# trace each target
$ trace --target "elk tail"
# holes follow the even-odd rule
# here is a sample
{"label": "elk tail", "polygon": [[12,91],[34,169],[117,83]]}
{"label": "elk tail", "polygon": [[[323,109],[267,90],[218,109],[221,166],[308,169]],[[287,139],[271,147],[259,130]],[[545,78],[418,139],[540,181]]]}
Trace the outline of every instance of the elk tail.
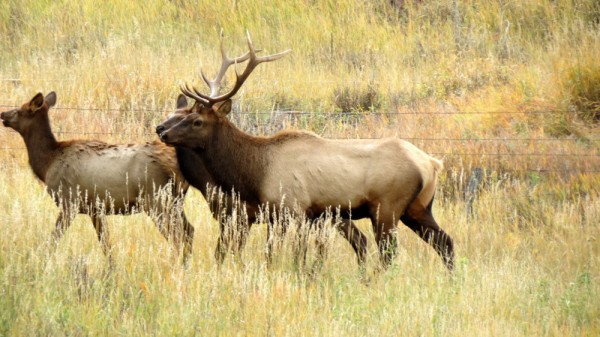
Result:
{"label": "elk tail", "polygon": [[420,203],[422,208],[427,208],[431,202],[435,193],[437,178],[439,174],[443,168],[443,162],[435,158],[431,157],[430,160],[431,166],[430,170],[425,170],[423,178],[423,188],[417,198],[418,202]]}

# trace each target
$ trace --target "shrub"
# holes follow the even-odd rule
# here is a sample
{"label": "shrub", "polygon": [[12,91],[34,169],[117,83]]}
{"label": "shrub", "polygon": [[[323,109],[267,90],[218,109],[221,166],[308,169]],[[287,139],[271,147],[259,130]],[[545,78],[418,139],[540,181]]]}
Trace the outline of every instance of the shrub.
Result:
{"label": "shrub", "polygon": [[334,90],[334,100],[336,108],[343,112],[366,111],[374,111],[381,108],[381,99],[380,95],[372,85],[368,85],[366,88],[344,87],[339,87]]}
{"label": "shrub", "polygon": [[567,80],[570,98],[570,102],[576,107],[580,115],[585,121],[596,122],[600,122],[600,64],[590,62],[588,63],[580,63],[576,64],[569,69],[567,73]]}

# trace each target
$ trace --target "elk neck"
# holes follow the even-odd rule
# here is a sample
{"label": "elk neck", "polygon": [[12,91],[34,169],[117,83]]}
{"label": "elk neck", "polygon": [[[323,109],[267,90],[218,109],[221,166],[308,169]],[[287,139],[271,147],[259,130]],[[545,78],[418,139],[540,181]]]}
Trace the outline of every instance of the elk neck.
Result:
{"label": "elk neck", "polygon": [[268,168],[269,156],[269,149],[268,138],[252,136],[242,131],[226,120],[222,120],[215,130],[212,140],[207,145],[204,150],[197,150],[216,184],[225,191],[234,191],[240,194],[241,198],[249,202],[260,203],[259,191]]}
{"label": "elk neck", "polygon": [[33,121],[31,127],[20,132],[23,138],[27,148],[30,166],[35,174],[40,180],[45,181],[47,169],[55,158],[56,152],[61,146],[52,132],[47,113]]}
{"label": "elk neck", "polygon": [[184,147],[179,146],[175,148],[180,169],[183,176],[188,183],[196,188],[206,197],[207,184],[214,185],[214,182],[211,176],[207,170],[202,160],[194,150]]}

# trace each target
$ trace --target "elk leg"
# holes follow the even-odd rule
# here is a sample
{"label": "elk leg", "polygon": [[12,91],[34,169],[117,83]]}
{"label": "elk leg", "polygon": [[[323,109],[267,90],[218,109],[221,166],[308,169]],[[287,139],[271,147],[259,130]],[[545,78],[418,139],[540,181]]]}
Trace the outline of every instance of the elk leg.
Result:
{"label": "elk leg", "polygon": [[267,236],[266,251],[266,255],[267,265],[268,267],[272,266],[272,261],[273,251],[275,236],[275,225],[272,221],[268,221],[267,226]]}
{"label": "elk leg", "polygon": [[231,248],[234,259],[239,262],[241,262],[241,253],[247,241],[247,237],[249,232],[250,224],[248,224],[244,221],[239,220],[234,224],[230,223],[226,224],[221,224],[221,229],[215,252],[215,257],[218,263],[222,265],[227,253]]}
{"label": "elk leg", "polygon": [[74,218],[75,214],[68,210],[68,205],[60,209],[58,217],[56,221],[54,230],[53,230],[51,235],[54,245],[59,241],[66,231],[70,226]]}
{"label": "elk leg", "polygon": [[249,213],[244,203],[238,199],[232,201],[231,213],[237,209],[237,215],[235,218],[235,228],[236,230],[233,237],[232,249],[234,258],[237,263],[243,264],[242,257],[242,253],[247,241],[250,230],[256,219],[256,214],[252,211]]}
{"label": "elk leg", "polygon": [[193,243],[195,229],[188,220],[184,213],[183,208],[180,214],[181,218],[181,222],[183,229],[183,236],[184,234],[183,243],[183,263],[188,265],[191,255],[192,255]]}
{"label": "elk leg", "polygon": [[322,224],[320,224],[317,229],[316,236],[316,259],[311,269],[311,274],[314,275],[321,271],[328,253],[327,238],[328,240],[327,234],[324,229]]}
{"label": "elk leg", "polygon": [[242,261],[241,257],[244,248],[247,242],[247,240],[252,223],[248,222],[245,220],[238,220],[238,227],[237,234],[235,237],[235,241],[233,247],[233,251],[234,257],[240,264]]}
{"label": "elk leg", "polygon": [[220,266],[223,262],[225,258],[227,251],[229,247],[229,241],[228,236],[225,232],[224,224],[220,224],[220,232],[215,251],[215,259]]}
{"label": "elk leg", "polygon": [[273,218],[275,217],[270,217],[267,222],[267,245],[266,252],[267,266],[271,266],[272,264],[273,251],[275,246],[279,249],[285,235],[287,231],[287,223],[283,223],[286,221],[279,221]]}
{"label": "elk leg", "polygon": [[215,253],[215,257],[219,265],[222,264],[225,259],[227,252],[232,248],[233,244],[236,240],[237,232],[236,224],[233,224],[232,221],[226,218],[220,218],[220,232]]}
{"label": "elk leg", "polygon": [[170,214],[165,210],[163,211],[150,212],[149,215],[151,217],[157,228],[161,234],[169,244],[173,244],[175,252],[175,254],[171,255],[171,258],[177,259],[181,250],[181,237],[180,228],[175,227],[167,220],[170,219]]}
{"label": "elk leg", "polygon": [[360,231],[352,220],[348,219],[342,219],[339,225],[336,227],[341,235],[350,243],[355,252],[357,256],[358,263],[360,268],[364,268],[366,263],[367,251],[367,238],[365,234]]}
{"label": "elk leg", "polygon": [[104,215],[96,214],[91,215],[91,216],[94,227],[96,231],[99,242],[101,243],[104,254],[108,257],[111,266],[113,261],[112,256],[110,246],[110,239],[105,217]]}
{"label": "elk leg", "polygon": [[380,256],[380,260],[381,266],[385,269],[390,265],[397,251],[397,239],[395,235],[396,220],[393,215],[382,214],[380,213],[378,217],[376,213],[371,215],[371,219]]}
{"label": "elk leg", "polygon": [[433,217],[430,208],[428,208],[418,215],[406,213],[401,217],[402,222],[426,242],[431,245],[442,259],[449,271],[453,271],[454,261],[454,253],[453,242],[450,236],[441,229]]}
{"label": "elk leg", "polygon": [[[183,199],[179,199],[179,201],[176,201],[173,206],[174,211],[177,212],[176,216],[172,217],[170,212],[164,210],[161,215],[157,218],[156,222],[163,235],[168,241],[172,240],[175,248],[176,256],[178,259],[180,252],[183,256],[183,263],[185,266],[188,262],[192,252],[194,233],[195,229],[190,223],[185,215],[183,204]],[[172,222],[176,222],[173,226]],[[162,221],[162,225],[158,225],[161,223]]]}
{"label": "elk leg", "polygon": [[293,243],[294,247],[294,263],[295,267],[299,270],[305,266],[307,257],[308,249],[308,240],[310,228],[311,227],[299,225],[296,230],[296,236]]}

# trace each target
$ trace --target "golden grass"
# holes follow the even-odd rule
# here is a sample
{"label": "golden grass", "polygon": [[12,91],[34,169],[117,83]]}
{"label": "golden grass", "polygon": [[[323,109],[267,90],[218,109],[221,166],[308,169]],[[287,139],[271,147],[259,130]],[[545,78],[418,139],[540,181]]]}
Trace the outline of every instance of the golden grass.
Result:
{"label": "golden grass", "polygon": [[192,264],[186,271],[169,260],[169,247],[148,218],[142,215],[109,217],[117,268],[109,273],[89,220],[81,215],[52,254],[46,245],[57,211],[41,187],[22,166],[15,163],[3,170],[2,185],[7,187],[10,201],[2,203],[3,222],[1,228],[2,311],[0,323],[4,335],[110,334],[207,335],[366,335],[487,335],[500,336],[531,335],[594,335],[598,333],[598,272],[599,254],[597,218],[600,214],[600,199],[597,190],[589,195],[561,201],[528,195],[523,186],[508,182],[500,183],[478,196],[472,218],[467,219],[464,202],[457,198],[437,201],[435,212],[438,222],[454,236],[457,249],[457,269],[453,276],[448,275],[436,254],[405,228],[399,228],[400,251],[391,269],[382,274],[373,274],[377,259],[369,224],[363,221],[358,224],[369,236],[369,284],[360,280],[354,255],[348,244],[338,236],[332,236],[329,256],[321,273],[314,279],[293,267],[291,249],[286,243],[272,270],[266,270],[264,255],[265,225],[254,226],[244,256],[245,265],[234,264],[229,258],[223,267],[217,268],[212,255],[217,235],[217,224],[212,221],[201,196],[196,192],[187,197],[186,210],[197,231]]}
{"label": "golden grass", "polygon": [[[589,117],[594,108],[600,9],[595,1],[407,1],[402,9],[383,2],[309,0],[274,1],[75,1],[11,0],[0,3],[0,104],[5,109],[22,104],[37,92],[58,92],[58,106],[50,114],[58,139],[94,138],[112,142],[139,142],[157,139],[152,130],[173,107],[180,83],[191,82],[200,87],[199,68],[212,75],[218,65],[218,32],[223,27],[230,56],[245,52],[244,30],[249,30],[257,47],[271,53],[291,48],[294,52],[280,61],[259,67],[235,99],[236,118],[245,129],[258,133],[271,133],[283,126],[310,129],[330,138],[401,136],[445,161],[446,171],[441,177],[433,214],[441,225],[457,242],[457,271],[448,276],[436,254],[407,229],[398,227],[399,253],[389,271],[375,274],[377,256],[369,223],[361,220],[358,225],[369,235],[368,283],[361,282],[352,248],[338,236],[332,236],[329,255],[321,273],[313,278],[294,267],[292,241],[288,237],[271,270],[266,269],[264,256],[266,225],[255,225],[243,256],[244,266],[230,260],[218,269],[213,257],[218,231],[199,192],[191,191],[185,207],[196,232],[192,265],[187,270],[171,262],[168,245],[145,215],[109,217],[117,266],[110,273],[88,218],[80,215],[53,253],[46,246],[58,211],[29,169],[20,135],[0,128],[0,187],[4,191],[0,208],[0,335],[299,335],[594,336],[600,334],[599,268],[600,164],[597,121]],[[473,167],[485,169],[470,215],[466,213],[465,193]]]}

